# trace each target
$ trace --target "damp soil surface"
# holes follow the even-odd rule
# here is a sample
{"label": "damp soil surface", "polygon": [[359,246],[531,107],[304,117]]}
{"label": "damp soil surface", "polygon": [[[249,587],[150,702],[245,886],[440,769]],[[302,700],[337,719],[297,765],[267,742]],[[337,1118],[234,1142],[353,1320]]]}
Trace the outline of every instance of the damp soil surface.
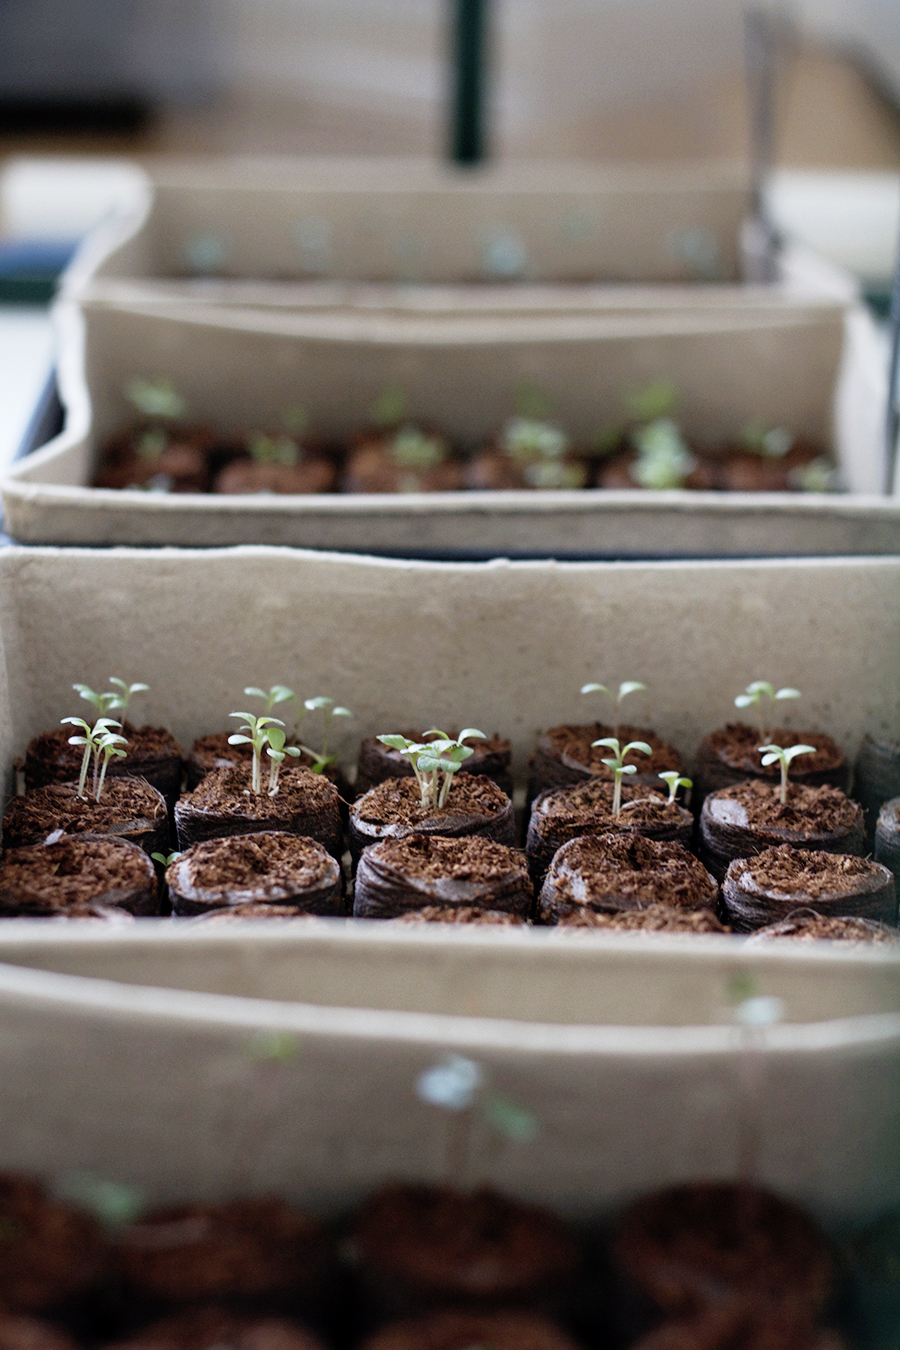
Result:
{"label": "damp soil surface", "polygon": [[237,1314],[220,1307],[200,1307],[177,1313],[162,1319],[137,1332],[126,1340],[117,1342],[106,1350],[212,1350],[216,1346],[222,1350],[326,1350],[320,1341],[296,1322],[269,1315],[254,1316]]}
{"label": "damp soil surface", "polygon": [[578,1350],[577,1346],[563,1330],[549,1319],[539,1314],[513,1310],[475,1312],[444,1310],[427,1315],[394,1322],[382,1328],[362,1344],[359,1350]]}
{"label": "damp soil surface", "polygon": [[239,1200],[218,1205],[180,1205],[157,1210],[135,1224],[118,1229],[115,1253],[118,1270],[129,1289],[146,1296],[177,1302],[224,1297],[285,1296],[310,1292],[327,1268],[331,1254],[329,1241],[319,1222],[275,1197],[251,1200]]}
{"label": "damp soil surface", "polygon": [[[54,782],[67,782],[79,779],[84,747],[68,745],[68,737],[79,732],[75,726],[65,726],[43,733],[31,741],[26,751],[24,765],[26,789]],[[157,768],[163,761],[171,761],[180,775],[182,748],[166,729],[147,725],[137,728],[126,721],[121,733],[128,739],[125,758],[111,760],[106,778],[124,775],[142,776],[146,769]]]}
{"label": "damp soil surface", "polygon": [[167,827],[166,803],[159,792],[140,778],[106,778],[100,801],[77,797],[77,782],[52,783],[12,799],[3,818],[4,847],[17,847],[36,842],[59,829],[70,835],[85,832],[131,836]]}
{"label": "damp soil surface", "polygon": [[758,1299],[782,1307],[807,1308],[814,1314],[825,1305],[834,1281],[834,1262],[828,1244],[810,1218],[797,1205],[752,1186],[725,1182],[681,1184],[637,1200],[621,1216],[613,1248],[615,1263],[666,1311],[674,1315],[689,1314],[710,1305],[739,1297]]}
{"label": "damp soil surface", "polygon": [[638,751],[629,752],[624,761],[625,765],[634,765],[639,774],[643,775],[681,769],[681,757],[674,748],[651,730],[631,725],[620,725],[617,730],[610,725],[597,723],[590,725],[563,725],[550,729],[543,738],[557,757],[581,767],[592,774],[612,780],[614,774],[602,761],[612,755],[607,747],[593,747],[592,741],[617,736],[622,746],[631,741],[645,741],[651,748],[652,754],[648,756]]}
{"label": "damp soil surface", "polygon": [[900,932],[894,927],[881,923],[855,917],[822,916],[806,906],[793,912],[780,921],[758,929],[747,939],[747,943],[782,938],[803,941],[830,940],[859,944],[900,944]]}
{"label": "damp soil surface", "polygon": [[744,723],[730,723],[710,735],[704,744],[729,767],[738,772],[761,776],[776,781],[781,774],[777,763],[763,768],[759,745],[776,744],[785,749],[798,744],[806,744],[815,747],[816,754],[805,754],[794,760],[791,767],[793,774],[807,775],[832,772],[840,768],[844,761],[843,753],[832,737],[816,732],[798,732],[782,728],[774,728],[761,742],[759,729]]}
{"label": "damp soil surface", "polygon": [[[306,769],[284,767],[280,772],[277,791],[273,798],[264,790],[260,793],[252,793],[250,785],[251,771],[249,766],[236,765],[212,772],[181,802],[189,802],[192,807],[218,816],[269,818],[275,816],[291,816],[318,813],[337,807],[337,791],[329,780]],[[262,774],[264,789],[268,776],[267,771]]]}
{"label": "damp soil surface", "polygon": [[433,905],[509,911],[525,919],[531,910],[533,892],[524,857],[509,847],[483,836],[446,837],[414,833],[401,838],[387,839],[366,849],[360,859],[355,888],[354,913],[357,917],[388,918]]}
{"label": "damp soil surface", "polygon": [[829,786],[813,787],[792,783],[788,784],[786,805],[780,802],[778,785],[758,781],[749,781],[719,790],[705,803],[705,809],[716,822],[726,825],[783,831],[799,836],[816,836],[849,831],[859,816],[859,807],[840,790]]}
{"label": "damp soil surface", "polygon": [[473,818],[499,816],[509,807],[509,799],[492,780],[482,775],[454,775],[445,806],[439,808],[422,806],[418,785],[414,778],[387,779],[355,802],[353,816],[363,823],[377,826],[394,825],[413,829],[427,822],[430,827],[444,818],[451,820],[466,816]]}
{"label": "damp soil surface", "polygon": [[77,1343],[63,1331],[49,1322],[19,1314],[0,1312],[0,1350],[79,1350]]}
{"label": "damp soil surface", "polygon": [[244,922],[250,920],[279,920],[298,919],[312,920],[316,917],[302,908],[288,905],[259,902],[241,902],[196,915],[183,921],[195,924],[224,924]]}
{"label": "damp soil surface", "polygon": [[100,906],[121,906],[133,913],[150,914],[158,912],[156,875],[152,863],[139,847],[125,841],[97,835],[60,838],[56,841],[7,851],[0,866],[0,913],[42,916],[65,913],[69,907]]}
{"label": "damp soil surface", "polygon": [[259,902],[268,898],[278,901],[336,879],[337,864],[322,846],[302,836],[272,831],[202,841],[174,864],[172,870],[186,875],[193,890],[201,894],[207,903],[228,903],[229,897],[253,890]]}
{"label": "damp soil surface", "polygon": [[587,906],[579,906],[564,914],[558,920],[558,926],[616,931],[698,933],[726,933],[731,930],[721,923],[711,909],[687,910],[679,909],[669,904],[655,903],[638,910],[625,910],[612,913],[599,912]]}
{"label": "damp soil surface", "polygon": [[487,909],[470,905],[427,905],[399,916],[389,922],[407,925],[416,925],[424,923],[454,924],[499,925],[514,927],[523,927],[524,920],[509,912]]}
{"label": "damp soil surface", "polygon": [[567,844],[557,853],[541,893],[539,908],[543,921],[551,922],[573,907],[585,906],[602,910],[641,909],[651,904],[664,903],[682,910],[716,909],[719,887],[697,858],[677,843],[654,841],[637,834],[626,833],[579,837]]}
{"label": "damp soil surface", "polygon": [[0,1174],[0,1304],[8,1312],[35,1312],[55,1307],[94,1284],[102,1274],[104,1245],[100,1228],[91,1218],[49,1198],[38,1183],[18,1175]]}
{"label": "damp soil surface", "polygon": [[713,1306],[692,1317],[667,1321],[633,1344],[629,1350],[842,1350],[843,1343],[832,1334],[816,1327],[812,1316],[807,1310],[750,1304]]}
{"label": "damp soil surface", "polygon": [[[226,731],[207,735],[194,741],[191,751],[186,760],[188,784],[188,789],[193,790],[207,774],[216,769],[239,765],[250,766],[253,751],[245,745],[230,745],[227,738],[234,733]],[[315,762],[314,757],[302,751],[299,757],[291,760],[287,767],[295,767],[313,769]],[[328,766],[321,775],[332,782],[339,782],[339,771],[336,766]],[[268,767],[264,768],[264,779],[268,774]]]}
{"label": "damp soil surface", "polygon": [[881,880],[881,869],[862,857],[813,851],[796,850],[787,845],[765,850],[751,859],[738,860],[733,865],[735,878],[758,892],[764,891],[774,898],[787,900],[799,896],[814,899],[848,896],[858,892],[862,883],[875,877]]}
{"label": "damp soil surface", "polygon": [[484,1188],[465,1193],[446,1186],[396,1184],[384,1187],[365,1201],[352,1233],[362,1267],[376,1277],[406,1287],[411,1293],[463,1302],[534,1301],[567,1283],[575,1275],[579,1258],[577,1245],[566,1226],[553,1214]]}

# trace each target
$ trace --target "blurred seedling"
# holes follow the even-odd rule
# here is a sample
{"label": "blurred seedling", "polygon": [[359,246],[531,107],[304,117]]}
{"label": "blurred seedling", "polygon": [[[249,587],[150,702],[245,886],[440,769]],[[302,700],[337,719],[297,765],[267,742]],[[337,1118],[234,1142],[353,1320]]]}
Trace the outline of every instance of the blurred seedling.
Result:
{"label": "blurred seedling", "polygon": [[147,1197],[141,1188],[128,1184],[115,1182],[90,1172],[74,1171],[63,1175],[53,1187],[53,1193],[60,1199],[89,1214],[104,1228],[113,1230],[128,1226],[140,1220],[150,1207]]}
{"label": "blurred seedling", "polygon": [[312,768],[313,773],[321,773],[337,761],[337,753],[333,753],[328,749],[334,717],[353,718],[352,710],[337,704],[334,700],[326,696],[317,696],[304,700],[304,710],[297,722],[297,735],[299,732],[300,724],[307,711],[321,711],[323,716],[323,727],[321,747],[319,751],[304,744],[300,745],[302,750],[314,760]]}
{"label": "blurred seedling", "polygon": [[256,464],[272,464],[286,468],[295,468],[300,460],[301,453],[300,448],[294,439],[286,434],[273,436],[262,433],[253,433],[248,437],[247,448],[251,458]]}
{"label": "blurred seedling", "polygon": [[652,755],[652,749],[646,742],[638,741],[627,743],[620,751],[620,741],[616,738],[604,738],[592,743],[592,747],[600,747],[609,748],[613,753],[613,757],[601,761],[614,771],[614,787],[612,805],[612,814],[617,815],[621,809],[622,780],[624,775],[631,775],[637,772],[636,765],[624,763],[625,759],[630,752],[637,751],[648,756]]}
{"label": "blurred seedling", "polygon": [[183,418],[187,410],[186,400],[178,393],[172,381],[167,378],[152,380],[142,377],[135,377],[126,384],[124,392],[129,402],[145,417],[167,421]]}
{"label": "blurred seedling", "polygon": [[775,745],[764,745],[757,748],[762,752],[762,766],[767,767],[778,762],[780,770],[780,776],[779,799],[782,805],[787,803],[788,774],[790,765],[794,758],[803,754],[816,754],[816,748],[806,745],[796,745],[785,748]]}
{"label": "blurred seedling", "polygon": [[744,425],[740,434],[740,441],[742,448],[749,452],[768,459],[781,459],[788,453],[794,444],[794,437],[787,429],[781,426],[773,427],[761,418],[754,418]]}
{"label": "blurred seedling", "polygon": [[[501,448],[512,458],[532,463],[531,468],[560,472],[558,462],[564,457],[570,448],[569,438],[561,428],[550,420],[553,413],[553,400],[543,391],[533,384],[521,384],[515,392],[516,415],[505,422],[501,436]],[[555,486],[559,484],[534,482],[533,486]]]}
{"label": "blurred seedling", "polygon": [[634,438],[644,428],[652,425],[663,419],[671,419],[678,401],[678,389],[670,380],[658,379],[645,386],[626,392],[623,399],[626,416],[624,420],[605,426],[598,431],[593,449],[598,456],[605,456],[617,450],[626,442],[641,453]]}
{"label": "blurred seedling", "polygon": [[748,685],[743,693],[735,697],[734,703],[737,708],[754,708],[756,712],[760,740],[766,740],[770,734],[766,728],[765,719],[766,711],[771,720],[774,714],[774,705],[778,701],[799,699],[802,695],[799,690],[788,687],[776,690],[771,683],[764,681],[754,681]]}
{"label": "blurred seedling", "polygon": [[229,716],[245,719],[240,731],[228,737],[228,743],[234,745],[249,744],[252,752],[251,781],[251,791],[257,795],[262,793],[261,769],[262,755],[265,750],[270,761],[269,795],[273,797],[277,793],[278,771],[286,754],[299,758],[300,748],[285,746],[284,724],[280,719],[264,716],[256,717],[248,712],[234,712]]}
{"label": "blurred seedling", "polygon": [[485,1071],[478,1062],[449,1052],[416,1079],[415,1090],[420,1099],[448,1113],[448,1132],[446,1144],[445,1166],[448,1183],[464,1189],[472,1170],[472,1131],[476,1120],[481,1122],[498,1142],[532,1143],[540,1134],[540,1122],[534,1113],[511,1097],[489,1090]]}
{"label": "blurred seedling", "polygon": [[667,784],[669,795],[667,799],[667,804],[672,804],[676,803],[679,789],[683,787],[688,793],[693,785],[692,780],[685,777],[681,777],[676,770],[660,772],[657,776]]}
{"label": "blurred seedling", "polygon": [[92,727],[86,720],[74,717],[61,718],[62,725],[70,724],[80,728],[83,734],[68,736],[68,743],[75,746],[83,746],[84,750],[76,796],[87,801],[88,794],[86,790],[87,778],[93,760],[91,793],[96,801],[100,800],[110,758],[123,758],[126,754],[127,738],[113,731],[112,727],[120,727],[121,723],[106,717],[98,718]]}
{"label": "blurred seedling", "polygon": [[660,418],[633,429],[629,434],[629,439],[637,457],[629,470],[629,474],[640,487],[659,491],[681,488],[689,476],[697,466],[697,459],[690,450],[677,424],[670,418]]}
{"label": "blurred seedling", "polygon": [[611,689],[600,683],[588,683],[581,687],[581,694],[585,695],[598,692],[609,698],[613,705],[613,737],[618,737],[621,717],[621,704],[626,697],[635,692],[646,690],[646,686],[640,682],[632,681],[624,681],[619,685],[617,694],[613,694]]}
{"label": "blurred seedling", "polygon": [[465,728],[455,740],[436,728],[423,734],[436,739],[420,743],[410,741],[401,735],[380,735],[377,739],[382,743],[400,752],[410,763],[420,791],[422,809],[441,809],[446,803],[454,776],[464,761],[474,753],[474,749],[462,743],[468,739],[487,739],[485,733],[473,728]]}

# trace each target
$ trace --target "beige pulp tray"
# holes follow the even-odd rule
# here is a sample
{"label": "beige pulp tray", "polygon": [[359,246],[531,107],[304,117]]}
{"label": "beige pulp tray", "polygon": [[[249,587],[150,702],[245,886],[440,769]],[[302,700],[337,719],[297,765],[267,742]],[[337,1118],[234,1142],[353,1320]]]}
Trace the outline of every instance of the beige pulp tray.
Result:
{"label": "beige pulp tray", "polygon": [[[750,975],[758,991],[785,999],[785,1022],[770,1029],[761,1103],[761,1177],[831,1218],[859,1219],[900,1199],[900,959],[894,953],[812,948],[745,949],[741,939],[534,932],[394,932],[382,925],[334,921],[208,931],[149,920],[124,933],[31,921],[0,921],[0,1163],[58,1176],[76,1169],[142,1185],[158,1198],[280,1189],[327,1208],[355,1197],[385,1176],[436,1177],[442,1169],[445,1121],[413,1096],[414,1077],[449,1049],[481,1060],[495,1085],[538,1112],[543,1131],[534,1144],[506,1148],[489,1168],[493,1183],[577,1213],[604,1211],[632,1192],[681,1177],[733,1174],[738,1143],[739,1053],[729,1004],[733,974]],[[852,757],[864,732],[896,738],[900,729],[900,558],[646,564],[427,564],[258,548],[219,551],[7,549],[0,552],[0,757],[8,770],[29,739],[73,709],[71,683],[106,681],[111,672],[150,683],[141,715],[170,727],[183,744],[224,725],[243,685],[286,680],[304,693],[327,691],[357,713],[341,748],[347,760],[360,737],[408,723],[464,722],[509,734],[520,778],[537,728],[589,715],[578,690],[586,679],[639,677],[650,687],[633,711],[690,756],[703,735],[731,714],[733,692],[761,675],[802,688],[799,722],[831,732]],[[296,1037],[297,1055],[254,1071],[256,1037],[274,1030]]]}
{"label": "beige pulp tray", "polygon": [[[900,552],[900,513],[897,503],[875,497],[882,475],[883,352],[864,312],[821,294],[802,303],[747,309],[578,312],[382,312],[375,308],[303,310],[96,298],[58,306],[60,384],[67,419],[61,436],[10,469],[0,484],[7,531],[23,543],[177,545],[260,543],[418,555],[701,556]],[[415,413],[470,443],[508,417],[517,385],[530,380],[547,392],[576,440],[591,441],[599,426],[618,419],[625,391],[662,375],[675,381],[681,394],[680,416],[688,432],[703,440],[731,436],[756,415],[834,447],[850,495],[595,491],[298,496],[177,494],[100,490],[88,487],[98,446],[133,415],[122,391],[133,376],[170,376],[189,401],[191,414],[221,427],[271,426],[282,408],[302,402],[314,427],[337,436],[363,425],[370,405],[387,383],[405,386]]]}

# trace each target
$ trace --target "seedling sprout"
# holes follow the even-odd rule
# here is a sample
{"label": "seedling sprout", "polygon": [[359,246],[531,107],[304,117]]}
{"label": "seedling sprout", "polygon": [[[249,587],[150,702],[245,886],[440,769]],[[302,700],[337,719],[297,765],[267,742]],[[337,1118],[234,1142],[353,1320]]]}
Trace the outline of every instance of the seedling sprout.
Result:
{"label": "seedling sprout", "polygon": [[93,771],[91,791],[96,801],[100,800],[109,760],[113,757],[124,757],[127,753],[124,747],[128,744],[125,737],[112,731],[112,727],[120,727],[120,723],[106,717],[98,718],[93,727],[81,718],[69,717],[60,720],[62,724],[71,724],[82,729],[83,734],[70,736],[68,744],[84,746],[84,751],[76,796],[80,799],[87,799],[86,784],[90,766],[93,758]]}
{"label": "seedling sprout", "polygon": [[678,772],[674,770],[659,772],[658,777],[666,782],[669,792],[667,804],[672,804],[676,802],[679,788],[683,787],[688,791],[692,788],[693,784],[691,779],[679,776]]}
{"label": "seedling sprout", "polygon": [[776,745],[764,745],[757,748],[763,753],[761,764],[765,767],[778,762],[781,774],[779,797],[781,804],[786,804],[787,800],[788,772],[791,761],[796,757],[802,754],[816,754],[815,748],[807,745],[795,745],[784,749]]}
{"label": "seedling sprout", "polygon": [[152,860],[160,864],[161,867],[166,868],[183,856],[181,851],[174,851],[168,854],[160,852],[154,852],[150,855]]}
{"label": "seedling sprout", "polygon": [[755,681],[748,685],[745,691],[734,699],[735,706],[739,708],[753,707],[756,711],[760,740],[767,740],[770,734],[766,729],[764,720],[763,699],[768,700],[767,706],[769,717],[773,717],[775,701],[799,699],[801,695],[800,691],[793,688],[783,688],[776,691],[771,683],[764,681]]}
{"label": "seedling sprout", "polygon": [[449,1181],[459,1187],[465,1186],[470,1171],[472,1126],[477,1114],[485,1126],[501,1140],[516,1143],[530,1143],[540,1134],[540,1123],[535,1114],[522,1104],[503,1094],[489,1091],[485,1071],[479,1062],[454,1054],[445,1054],[442,1059],[419,1075],[415,1083],[415,1090],[420,1099],[448,1113],[448,1131],[446,1155],[446,1169]]}
{"label": "seedling sprout", "polygon": [[377,738],[381,743],[399,751],[409,760],[418,785],[423,809],[440,809],[445,805],[453,780],[453,776],[474,752],[472,748],[462,743],[468,739],[487,739],[485,733],[473,728],[465,728],[455,740],[436,728],[423,734],[435,738],[425,743],[411,742],[401,735],[381,735]]}
{"label": "seedling sprout", "polygon": [[296,701],[296,696],[293,691],[284,685],[276,684],[266,691],[261,688],[252,686],[244,688],[243,692],[247,696],[261,699],[264,703],[264,716],[269,716],[272,712],[274,707],[282,703],[292,700]]}
{"label": "seedling sprout", "polygon": [[[246,712],[234,712],[229,716],[245,719],[241,732],[228,736],[228,743],[233,745],[250,744],[252,751],[251,790],[254,794],[262,794],[261,760],[263,749],[267,750],[272,765],[279,766],[286,753],[297,756],[301,753],[297,747],[285,747],[284,723],[278,719],[267,716],[256,717]],[[276,795],[278,771],[276,766],[274,770],[274,785],[272,779],[272,770],[270,769],[269,795]],[[272,731],[277,733],[273,740]]]}
{"label": "seedling sprout", "polygon": [[622,701],[629,695],[635,692],[646,690],[646,686],[640,682],[632,681],[624,681],[619,685],[618,693],[614,695],[609,687],[599,683],[589,683],[582,686],[581,691],[582,695],[598,692],[605,694],[613,703],[614,711],[613,737],[618,737]]}
{"label": "seedling sprout", "polygon": [[[300,721],[307,711],[322,710],[324,723],[321,752],[303,744],[300,748],[314,759],[312,772],[319,773],[337,761],[337,754],[329,752],[328,745],[334,717],[354,717],[350,709],[336,704],[334,700],[326,696],[318,696],[304,700],[304,711],[301,715]],[[299,719],[297,725],[299,731]]]}
{"label": "seedling sprout", "polygon": [[272,725],[267,728],[267,740],[266,753],[270,762],[270,771],[268,787],[268,795],[273,796],[277,793],[278,779],[281,765],[287,755],[298,759],[302,751],[299,747],[287,745],[285,733],[281,726]]}
{"label": "seedling sprout", "polygon": [[177,391],[170,379],[161,378],[154,381],[141,377],[134,377],[125,386],[125,397],[145,416],[156,419],[173,420],[182,417],[187,409],[186,401]]}
{"label": "seedling sprout", "polygon": [[612,814],[617,815],[621,809],[622,778],[626,774],[633,774],[637,772],[636,765],[627,765],[623,762],[630,751],[638,751],[646,755],[652,755],[652,749],[646,742],[638,741],[628,743],[620,751],[620,741],[616,738],[604,738],[592,743],[592,747],[603,747],[611,749],[614,757],[601,761],[614,771],[614,789],[612,807]]}

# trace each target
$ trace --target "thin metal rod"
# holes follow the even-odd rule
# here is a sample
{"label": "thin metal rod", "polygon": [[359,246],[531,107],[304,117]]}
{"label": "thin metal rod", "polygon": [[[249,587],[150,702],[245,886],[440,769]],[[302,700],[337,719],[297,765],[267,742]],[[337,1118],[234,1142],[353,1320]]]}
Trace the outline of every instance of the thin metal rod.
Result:
{"label": "thin metal rod", "polygon": [[885,473],[884,492],[891,496],[894,486],[900,431],[900,359],[900,250],[898,250],[898,259],[892,294],[889,321],[889,332],[890,354],[888,372],[888,393],[886,422]]}
{"label": "thin metal rod", "polygon": [[452,14],[452,103],[450,135],[450,154],[453,161],[462,164],[476,164],[486,157],[486,110],[488,9],[490,0],[451,0]]}

